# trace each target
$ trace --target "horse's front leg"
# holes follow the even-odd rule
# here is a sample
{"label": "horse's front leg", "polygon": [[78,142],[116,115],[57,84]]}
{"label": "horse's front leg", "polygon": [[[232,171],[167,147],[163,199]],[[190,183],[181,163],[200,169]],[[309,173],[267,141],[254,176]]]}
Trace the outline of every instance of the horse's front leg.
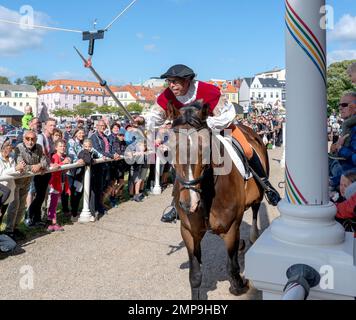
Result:
{"label": "horse's front leg", "polygon": [[242,279],[240,272],[240,267],[238,259],[240,239],[240,235],[238,223],[235,221],[228,232],[223,237],[227,249],[228,255],[228,268],[230,272],[231,280],[230,292],[235,295],[240,295],[248,291],[248,282]]}
{"label": "horse's front leg", "polygon": [[200,288],[202,280],[201,263],[201,242],[202,236],[193,236],[190,231],[185,228],[181,225],[181,233],[187,249],[189,258],[189,278],[191,289],[191,296],[192,300],[200,300]]}

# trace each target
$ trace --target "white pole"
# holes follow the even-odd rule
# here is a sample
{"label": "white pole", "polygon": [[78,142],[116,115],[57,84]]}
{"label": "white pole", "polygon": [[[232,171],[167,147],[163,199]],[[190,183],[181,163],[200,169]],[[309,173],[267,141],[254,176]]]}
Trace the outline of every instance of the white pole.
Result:
{"label": "white pole", "polygon": [[281,168],[285,168],[285,163],[286,147],[286,125],[285,120],[282,124],[283,143],[283,153],[282,158],[280,164]]}
{"label": "white pole", "polygon": [[346,236],[343,227],[335,221],[336,207],[329,199],[328,190],[328,177],[327,119],[326,38],[325,14],[325,0],[285,0],[286,54],[287,80],[286,84],[287,136],[288,148],[286,148],[286,198],[277,204],[281,216],[273,221],[270,226],[246,254],[245,276],[252,280],[256,288],[262,290],[266,299],[280,299],[283,291],[284,275],[280,270],[285,270],[290,264],[301,263],[313,266],[317,270],[331,269],[335,276],[328,278],[328,285],[313,290],[314,298],[327,299],[353,299],[356,295],[356,282],[349,279],[356,279],[356,269],[353,263],[353,240],[351,234]]}
{"label": "white pole", "polygon": [[82,211],[80,215],[79,222],[84,223],[85,223],[89,222],[92,215],[89,207],[90,193],[90,183],[91,171],[91,167],[86,165],[85,169],[84,184],[84,190],[83,207]]}
{"label": "white pole", "polygon": [[163,192],[162,191],[160,184],[160,159],[157,151],[156,153],[156,166],[155,171],[155,186],[154,186],[152,194],[155,195],[159,195]]}

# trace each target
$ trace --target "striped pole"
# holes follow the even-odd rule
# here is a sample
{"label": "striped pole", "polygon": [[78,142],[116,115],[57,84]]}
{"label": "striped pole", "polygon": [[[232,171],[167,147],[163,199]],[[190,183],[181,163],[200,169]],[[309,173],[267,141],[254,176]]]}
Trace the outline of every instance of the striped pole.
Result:
{"label": "striped pole", "polygon": [[[334,220],[336,209],[329,199],[328,189],[327,126],[326,63],[326,30],[321,28],[321,9],[325,4],[325,0],[285,0],[286,50],[286,62],[287,74],[286,91],[287,127],[286,138],[288,142],[286,147],[285,186],[285,200],[281,201],[278,207],[282,217],[274,223],[271,230],[275,238],[300,244],[317,245],[342,243],[344,239],[344,233],[341,227]],[[310,223],[319,223],[321,227],[316,230],[304,229],[305,216],[310,219]],[[291,219],[295,220],[292,229],[288,227]]]}
{"label": "striped pole", "polygon": [[356,269],[354,265],[354,243],[351,235],[346,235],[342,226],[335,221],[336,207],[329,199],[328,190],[327,108],[326,81],[326,29],[321,27],[322,15],[325,0],[285,0],[286,60],[286,101],[287,119],[286,132],[285,199],[279,202],[278,209],[281,214],[261,236],[247,253],[245,259],[245,276],[253,282],[256,288],[262,290],[264,299],[280,299],[283,293],[285,278],[282,271],[294,264],[307,264],[322,273],[324,269],[331,270],[326,280],[322,277],[320,286],[311,291],[312,298],[321,299],[353,299],[356,295],[356,282],[348,280],[356,278]]}

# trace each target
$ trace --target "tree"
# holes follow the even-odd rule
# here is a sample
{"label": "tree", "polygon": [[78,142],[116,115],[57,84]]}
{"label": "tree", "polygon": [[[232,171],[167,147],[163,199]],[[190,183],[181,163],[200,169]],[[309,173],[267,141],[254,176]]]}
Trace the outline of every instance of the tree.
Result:
{"label": "tree", "polygon": [[131,103],[127,106],[127,110],[130,112],[133,112],[142,113],[143,109],[143,107],[138,103]]}
{"label": "tree", "polygon": [[10,80],[6,77],[2,76],[0,76],[0,84],[6,84],[10,85],[11,84]]}
{"label": "tree", "polygon": [[338,109],[338,104],[341,97],[345,92],[350,91],[356,91],[356,86],[352,84],[351,80],[346,71],[349,66],[356,61],[356,60],[346,60],[341,62],[337,62],[330,65],[328,69],[328,86],[327,90],[328,96],[328,103],[329,107],[328,112],[337,111]]}
{"label": "tree", "polygon": [[92,114],[95,113],[95,109],[97,108],[97,105],[93,103],[90,103],[86,102],[78,105],[74,108],[74,115],[78,115],[80,116],[87,117]]}
{"label": "tree", "polygon": [[57,117],[69,117],[73,116],[73,111],[63,108],[58,108],[60,109],[56,109],[52,111],[53,115]]}
{"label": "tree", "polygon": [[41,89],[47,82],[44,80],[39,79],[38,76],[30,75],[32,76],[27,76],[23,79],[24,83],[28,85],[32,85],[35,86],[36,90],[38,91],[42,90]]}
{"label": "tree", "polygon": [[24,82],[24,80],[20,78],[17,78],[14,83],[17,85],[22,85]]}

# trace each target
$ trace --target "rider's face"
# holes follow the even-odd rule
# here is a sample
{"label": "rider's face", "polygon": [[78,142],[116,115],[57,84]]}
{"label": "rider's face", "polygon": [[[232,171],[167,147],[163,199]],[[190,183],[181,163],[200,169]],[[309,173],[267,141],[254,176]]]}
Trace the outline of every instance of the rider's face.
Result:
{"label": "rider's face", "polygon": [[166,79],[166,81],[169,87],[175,96],[184,96],[188,91],[190,84],[190,80],[188,79],[179,78],[175,77],[170,78]]}

